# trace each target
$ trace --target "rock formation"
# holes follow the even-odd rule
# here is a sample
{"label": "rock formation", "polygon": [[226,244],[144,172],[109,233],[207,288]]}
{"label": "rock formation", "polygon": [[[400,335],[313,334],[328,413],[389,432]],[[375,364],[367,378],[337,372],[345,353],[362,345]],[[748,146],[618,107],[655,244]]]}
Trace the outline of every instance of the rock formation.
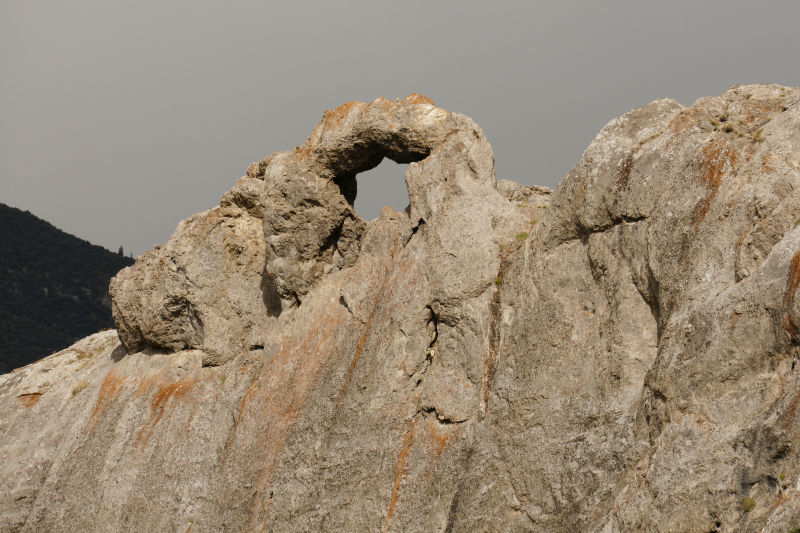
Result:
{"label": "rock formation", "polygon": [[[606,125],[555,191],[495,180],[493,152],[479,125],[416,94],[397,102],[350,103],[326,114],[304,145],[254,163],[215,208],[183,220],[168,243],[145,254],[111,281],[116,331],[97,334],[60,353],[0,378],[0,531],[120,531],[587,532],[786,532],[800,526],[800,426],[797,357],[800,329],[800,134],[800,89],[740,85],[687,107],[666,98],[629,112]],[[411,204],[401,214],[387,207],[375,221],[365,222],[353,211],[357,176],[385,158],[409,165],[405,176]]]}

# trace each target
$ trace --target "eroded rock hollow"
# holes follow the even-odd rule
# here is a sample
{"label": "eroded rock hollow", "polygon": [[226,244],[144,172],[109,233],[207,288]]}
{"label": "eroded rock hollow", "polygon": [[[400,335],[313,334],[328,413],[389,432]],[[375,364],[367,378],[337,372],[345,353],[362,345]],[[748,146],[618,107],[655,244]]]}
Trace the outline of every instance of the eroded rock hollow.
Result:
{"label": "eroded rock hollow", "polygon": [[[171,239],[119,273],[110,288],[117,331],[97,334],[54,356],[0,378],[0,531],[201,531],[682,532],[787,531],[800,526],[800,490],[797,350],[800,312],[795,294],[800,278],[800,89],[762,85],[737,87],[688,107],[664,98],[609,122],[555,191],[495,179],[493,152],[479,125],[416,94],[400,102],[349,103],[326,114],[304,145],[253,164],[215,208],[182,221]],[[400,213],[388,208],[369,223],[354,213],[358,174],[377,166],[384,157],[405,164],[410,206]]]}

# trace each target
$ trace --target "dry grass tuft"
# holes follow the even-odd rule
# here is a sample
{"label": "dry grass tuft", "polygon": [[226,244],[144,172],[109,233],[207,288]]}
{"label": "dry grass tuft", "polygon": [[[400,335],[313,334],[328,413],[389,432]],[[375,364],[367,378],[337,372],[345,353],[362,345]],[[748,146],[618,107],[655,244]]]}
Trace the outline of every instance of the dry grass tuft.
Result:
{"label": "dry grass tuft", "polygon": [[89,386],[89,382],[84,379],[82,379],[77,382],[76,383],[73,388],[73,397],[78,394]]}

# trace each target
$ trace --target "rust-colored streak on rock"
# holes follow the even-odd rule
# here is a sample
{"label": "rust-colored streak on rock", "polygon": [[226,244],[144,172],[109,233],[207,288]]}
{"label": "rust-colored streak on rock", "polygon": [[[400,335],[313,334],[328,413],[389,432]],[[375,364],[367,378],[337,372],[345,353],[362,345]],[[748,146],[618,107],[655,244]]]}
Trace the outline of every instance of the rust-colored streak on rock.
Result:
{"label": "rust-colored streak on rock", "polygon": [[18,398],[23,406],[27,408],[33,407],[35,405],[41,400],[42,393],[32,393],[19,395]]}
{"label": "rust-colored streak on rock", "polygon": [[383,295],[383,290],[382,290],[375,303],[368,319],[364,333],[360,339],[355,353],[348,368],[344,383],[338,396],[337,405],[340,404],[348,388],[351,381],[353,372],[358,361],[362,353],[370,332],[374,317],[375,311]]}
{"label": "rust-colored streak on rock", "polygon": [[174,409],[174,404],[186,396],[197,383],[197,380],[188,376],[184,376],[174,383],[157,383],[157,389],[151,401],[151,414],[149,420],[141,429],[137,437],[137,443],[144,448],[147,444],[158,423],[164,415],[168,408],[169,400],[175,398],[172,407]]}
{"label": "rust-colored streak on rock", "polygon": [[230,468],[235,468],[239,456],[246,460],[241,463],[239,476],[245,479],[255,479],[256,504],[251,511],[251,529],[255,529],[260,522],[268,518],[268,505],[261,507],[264,492],[270,483],[273,471],[284,448],[292,427],[310,396],[316,382],[330,355],[336,352],[335,346],[331,346],[331,339],[347,338],[347,334],[341,330],[352,327],[352,320],[342,306],[338,304],[329,307],[313,324],[303,338],[283,338],[282,347],[262,370],[260,375],[251,385],[242,399],[234,434],[231,438]]}
{"label": "rust-colored streak on rock", "polygon": [[400,489],[406,469],[405,467],[408,453],[413,443],[416,422],[411,422],[404,436],[402,446],[395,465],[395,472],[392,493],[386,518],[382,529],[382,533],[387,533],[390,527],[397,503],[399,499]]}
{"label": "rust-colored streak on rock", "polygon": [[800,403],[800,391],[795,396],[792,402],[782,416],[785,419],[782,425],[784,429],[788,429],[794,418],[796,414],[797,408]]}
{"label": "rust-colored streak on rock", "polygon": [[439,461],[444,451],[453,445],[459,436],[465,426],[461,424],[444,426],[433,420],[427,420],[423,427],[424,431],[423,436],[417,439],[419,447],[424,447],[428,452],[430,458],[430,462],[425,471],[424,476],[424,480],[429,480]]}
{"label": "rust-colored streak on rock", "polygon": [[[261,493],[268,486],[273,469],[284,446],[290,430],[306,400],[311,386],[317,377],[317,372],[322,362],[324,348],[319,341],[327,338],[328,328],[333,324],[325,323],[320,325],[325,329],[327,333],[312,335],[310,339],[299,347],[299,352],[310,357],[301,357],[302,364],[299,372],[290,372],[286,377],[287,382],[285,388],[275,390],[264,399],[265,409],[262,413],[266,415],[269,420],[274,422],[274,432],[266,443],[268,456],[259,487]],[[287,350],[281,359],[282,367],[278,373],[284,373],[290,355],[292,350]],[[268,515],[268,508],[265,508],[265,521]]]}
{"label": "rust-colored streak on rock", "polygon": [[789,273],[787,281],[787,285],[784,294],[784,318],[783,318],[785,330],[793,341],[797,339],[798,335],[798,326],[792,313],[792,308],[793,302],[798,285],[800,285],[800,250],[794,254],[790,263]]}
{"label": "rust-colored streak on rock", "polygon": [[[364,333],[360,339],[355,353],[348,368],[344,383],[337,398],[337,408],[341,402],[348,388],[351,381],[353,372],[357,363],[360,358],[370,333],[376,311],[383,300],[388,285],[387,280],[391,273],[388,270],[381,283],[380,291],[375,299],[372,309],[368,318]],[[399,242],[399,238],[396,236],[392,252],[392,262],[396,265]]]}
{"label": "rust-colored streak on rock", "polygon": [[445,430],[439,423],[432,420],[429,420],[427,424],[431,436],[432,452],[436,457],[441,456],[445,449],[458,439],[458,433],[460,433],[461,425],[456,426],[455,433]]}
{"label": "rust-colored streak on rock", "polygon": [[708,194],[705,197],[698,205],[692,215],[693,222],[696,227],[704,220],[717,193],[721,184],[724,171],[725,164],[729,159],[731,167],[735,166],[736,158],[736,152],[727,147],[726,143],[720,140],[713,140],[704,146],[701,151],[702,155],[701,170],[701,174],[697,178],[710,189]]}
{"label": "rust-colored streak on rock", "polygon": [[108,405],[115,399],[125,383],[125,378],[117,375],[113,368],[106,377],[102,385],[98,394],[98,399],[92,414],[89,419],[83,432],[93,429],[98,422]]}

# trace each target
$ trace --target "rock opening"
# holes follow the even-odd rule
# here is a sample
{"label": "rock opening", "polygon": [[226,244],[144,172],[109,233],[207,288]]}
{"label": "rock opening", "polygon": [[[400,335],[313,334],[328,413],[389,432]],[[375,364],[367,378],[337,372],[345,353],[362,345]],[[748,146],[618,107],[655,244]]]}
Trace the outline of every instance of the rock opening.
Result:
{"label": "rock opening", "polygon": [[358,183],[358,195],[353,205],[358,215],[368,221],[377,218],[384,206],[389,206],[399,212],[403,211],[409,204],[408,190],[404,178],[407,168],[406,164],[397,164],[385,158],[380,165],[356,176]]}

